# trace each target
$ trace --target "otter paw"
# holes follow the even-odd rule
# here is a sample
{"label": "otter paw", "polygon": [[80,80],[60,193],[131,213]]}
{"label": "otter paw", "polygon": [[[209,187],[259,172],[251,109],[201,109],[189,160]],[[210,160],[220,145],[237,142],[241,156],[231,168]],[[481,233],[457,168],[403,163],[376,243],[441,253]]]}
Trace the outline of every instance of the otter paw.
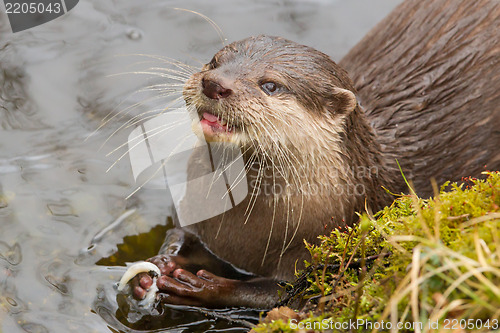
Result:
{"label": "otter paw", "polygon": [[157,285],[159,289],[159,297],[161,302],[171,304],[180,305],[203,306],[215,307],[224,306],[229,303],[229,299],[236,289],[237,281],[217,276],[204,270],[199,270],[196,275],[181,268],[177,268],[172,272],[171,276],[167,275],[162,275],[157,281]]}

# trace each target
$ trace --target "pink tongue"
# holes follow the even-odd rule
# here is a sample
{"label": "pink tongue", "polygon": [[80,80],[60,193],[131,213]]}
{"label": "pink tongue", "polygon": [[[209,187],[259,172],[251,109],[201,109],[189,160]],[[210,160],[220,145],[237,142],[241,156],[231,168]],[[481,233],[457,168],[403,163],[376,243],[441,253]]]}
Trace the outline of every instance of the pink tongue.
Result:
{"label": "pink tongue", "polygon": [[203,118],[200,123],[201,123],[203,130],[205,134],[214,135],[214,134],[223,132],[227,133],[231,132],[228,129],[227,125],[222,125],[217,117],[217,116],[205,112],[203,115]]}
{"label": "pink tongue", "polygon": [[217,123],[218,121],[218,120],[217,116],[205,112],[202,117],[210,122]]}

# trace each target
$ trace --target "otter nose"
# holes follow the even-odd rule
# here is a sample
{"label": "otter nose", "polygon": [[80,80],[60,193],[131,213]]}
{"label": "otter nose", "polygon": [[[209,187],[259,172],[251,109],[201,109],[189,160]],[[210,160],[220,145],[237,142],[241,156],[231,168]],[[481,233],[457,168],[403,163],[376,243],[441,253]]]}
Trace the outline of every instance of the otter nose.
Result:
{"label": "otter nose", "polygon": [[209,79],[202,79],[202,82],[203,94],[212,99],[220,99],[225,98],[231,95],[232,91],[231,89],[226,88],[219,83],[211,80]]}

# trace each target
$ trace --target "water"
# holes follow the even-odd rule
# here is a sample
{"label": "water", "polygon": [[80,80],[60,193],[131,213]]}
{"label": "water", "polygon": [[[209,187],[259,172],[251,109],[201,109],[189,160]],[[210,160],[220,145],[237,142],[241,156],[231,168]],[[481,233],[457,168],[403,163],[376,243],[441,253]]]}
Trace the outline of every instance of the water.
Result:
{"label": "water", "polygon": [[329,1],[325,0],[291,1],[196,1],[82,0],[69,14],[47,24],[12,35],[3,9],[0,16],[0,332],[123,332],[137,330],[172,331],[245,331],[244,325],[220,319],[229,316],[243,321],[252,319],[253,314],[245,310],[229,313],[225,311],[202,313],[194,308],[167,308],[161,323],[144,318],[134,324],[134,314],[124,314],[126,307],[112,287],[125,269],[113,266],[151,256],[157,251],[166,230],[170,204],[165,193],[143,189],[127,199],[136,187],[126,155],[114,165],[124,150],[107,156],[109,152],[123,144],[132,128],[124,129],[111,136],[116,129],[134,114],[162,105],[163,99],[151,101],[133,109],[127,117],[115,119],[95,133],[104,116],[152,96],[142,93],[126,98],[131,92],[158,81],[148,75],[113,75],[152,65],[165,66],[165,62],[151,58],[147,60],[138,54],[162,55],[196,66],[209,60],[222,44],[215,30],[197,14],[173,9],[180,7],[205,14],[217,23],[228,42],[261,33],[282,36],[317,48],[338,60],[375,24],[401,0]]}

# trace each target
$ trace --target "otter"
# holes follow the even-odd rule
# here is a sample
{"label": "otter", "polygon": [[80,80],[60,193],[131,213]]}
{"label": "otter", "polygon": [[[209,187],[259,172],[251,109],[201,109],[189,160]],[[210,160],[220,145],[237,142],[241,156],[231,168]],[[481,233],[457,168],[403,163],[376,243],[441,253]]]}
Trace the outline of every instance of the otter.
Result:
{"label": "otter", "polygon": [[[315,243],[318,235],[328,233],[333,228],[356,223],[356,212],[380,209],[395,199],[384,188],[396,193],[408,191],[397,162],[422,197],[432,195],[431,177],[439,183],[471,175],[479,177],[483,169],[500,170],[500,2],[484,0],[453,1],[445,0],[410,0],[403,3],[378,25],[337,64],[321,51],[282,38],[262,35],[231,43],[215,54],[212,60],[186,82],[183,93],[186,104],[199,116],[205,138],[209,141],[229,141],[242,147],[251,192],[242,203],[224,214],[186,228],[171,230],[159,255],[148,260],[159,267],[161,274],[157,282],[160,300],[167,303],[213,307],[234,306],[269,308],[277,301],[278,281],[290,279],[307,256],[302,240]],[[148,274],[142,273],[134,279],[134,296],[140,300],[154,281]]]}

